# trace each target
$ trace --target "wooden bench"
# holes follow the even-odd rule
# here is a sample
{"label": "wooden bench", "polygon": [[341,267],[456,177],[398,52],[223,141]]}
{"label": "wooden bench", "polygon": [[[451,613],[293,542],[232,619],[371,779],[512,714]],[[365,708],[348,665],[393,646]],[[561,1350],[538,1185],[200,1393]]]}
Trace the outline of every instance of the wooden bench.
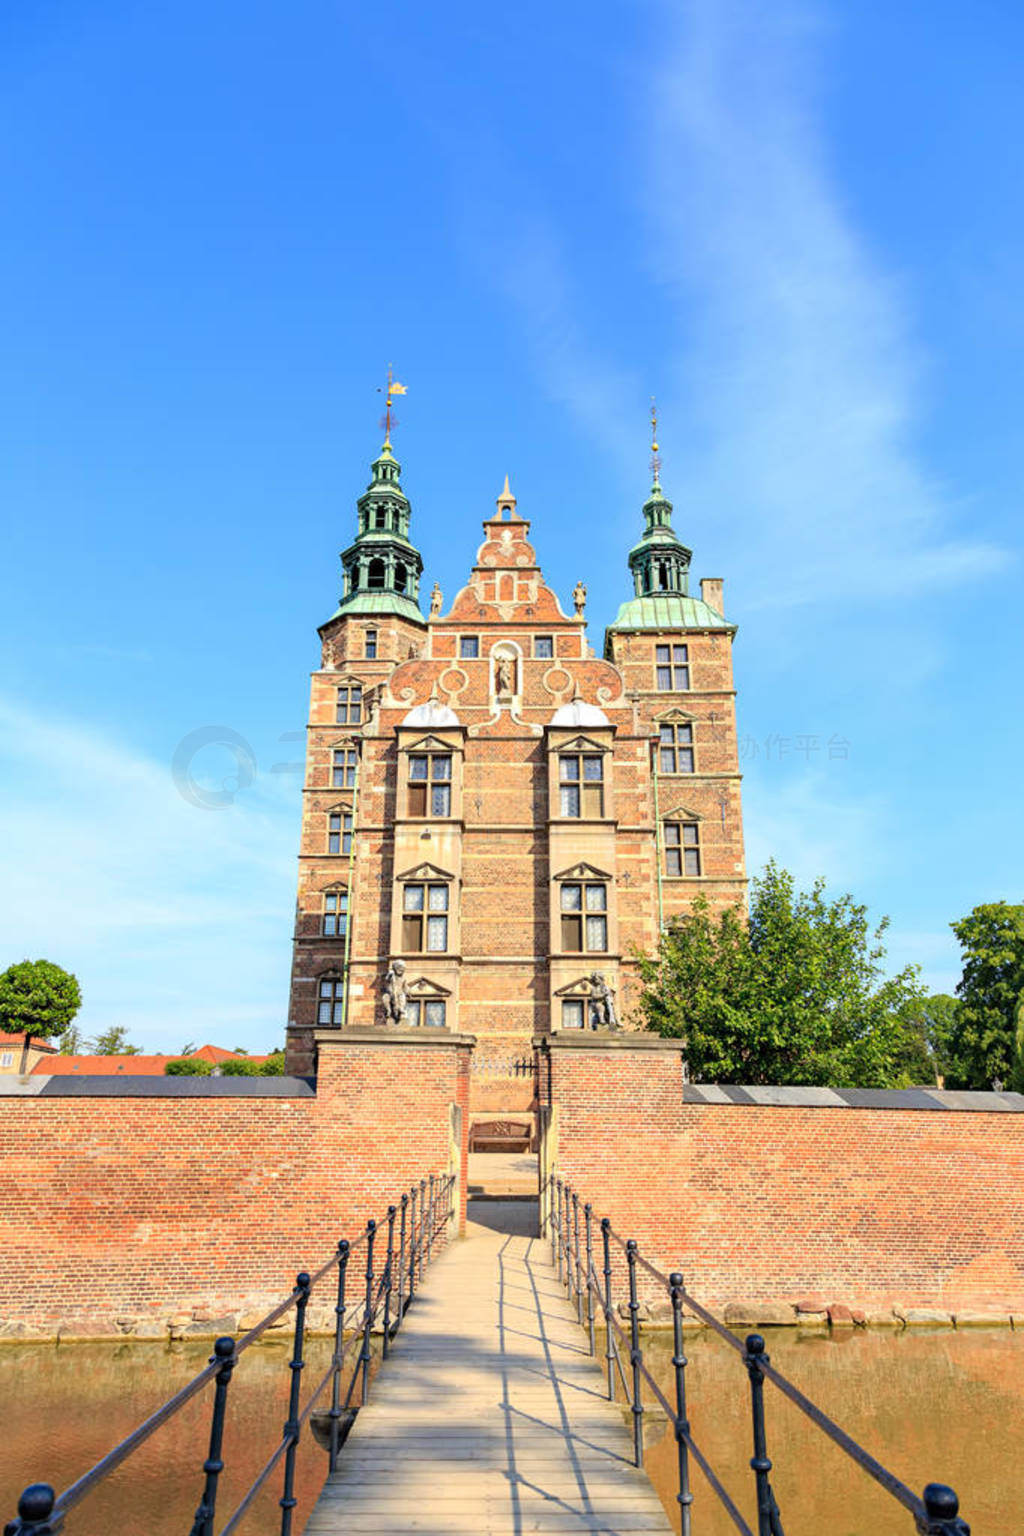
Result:
{"label": "wooden bench", "polygon": [[526,1122],[503,1120],[494,1120],[471,1125],[469,1136],[469,1152],[529,1152],[532,1140],[532,1126]]}

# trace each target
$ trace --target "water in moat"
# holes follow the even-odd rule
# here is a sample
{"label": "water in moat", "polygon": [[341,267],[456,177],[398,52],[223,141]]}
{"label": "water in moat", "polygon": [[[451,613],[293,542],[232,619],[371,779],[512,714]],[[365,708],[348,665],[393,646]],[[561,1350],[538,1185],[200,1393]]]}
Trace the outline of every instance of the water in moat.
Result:
{"label": "water in moat", "polygon": [[[795,1383],[915,1490],[931,1479],[955,1485],[975,1536],[1009,1536],[1024,1529],[1020,1468],[1024,1459],[1024,1333],[998,1330],[876,1332],[858,1330],[834,1337],[767,1330],[771,1358]],[[164,1346],[151,1343],[0,1346],[0,1393],[5,1449],[0,1461],[0,1523],[13,1515],[19,1491],[30,1480],[48,1480],[64,1488],[199,1369],[210,1355],[208,1341]],[[773,1480],[788,1536],[914,1536],[912,1519],[768,1385],[765,1389]],[[203,1396],[162,1429],[69,1517],[66,1536],[104,1536],[113,1528],[155,1536],[187,1536],[201,1491],[209,1399]],[[746,1515],[752,1520],[748,1389],[742,1363],[722,1342],[699,1333],[687,1336],[689,1401],[694,1434]],[[232,1384],[219,1511],[225,1519],[276,1443],[286,1416],[289,1346],[284,1340],[249,1350]],[[677,1517],[675,1439],[650,1415],[645,1464],[668,1510]],[[300,1531],[326,1474],[326,1456],[306,1434],[298,1455],[296,1532]],[[723,1536],[732,1529],[696,1468],[693,1477],[695,1536]],[[280,1475],[277,1471],[242,1528],[256,1536],[271,1536],[279,1530]],[[671,1336],[660,1333],[645,1336],[645,1354],[671,1401]],[[303,1395],[329,1362],[330,1341],[311,1340]]]}

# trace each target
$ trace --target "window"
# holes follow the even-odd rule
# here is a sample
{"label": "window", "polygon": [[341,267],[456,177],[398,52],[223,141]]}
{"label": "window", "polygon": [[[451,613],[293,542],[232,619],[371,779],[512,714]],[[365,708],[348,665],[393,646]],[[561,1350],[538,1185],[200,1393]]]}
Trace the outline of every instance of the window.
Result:
{"label": "window", "polygon": [[568,952],[607,952],[607,887],[602,883],[577,883],[567,882],[561,886],[561,930],[562,950]]}
{"label": "window", "polygon": [[6,1068],[13,1066],[14,1055],[13,1051],[8,1050],[0,1053],[0,1068]]}
{"label": "window", "polygon": [[386,569],[384,561],[380,559],[374,559],[369,562],[367,577],[367,585],[369,589],[384,589],[386,582]]}
{"label": "window", "polygon": [[362,698],[362,687],[358,684],[345,684],[337,687],[336,714],[336,723],[343,724],[359,724],[361,720]]}
{"label": "window", "polygon": [[451,795],[452,757],[450,753],[433,753],[429,754],[411,754],[409,760],[408,815],[415,817],[448,817],[451,813]]}
{"label": "window", "polygon": [[603,816],[603,758],[600,754],[573,753],[559,755],[560,815],[567,817],[599,818]]}
{"label": "window", "polygon": [[374,515],[374,527],[377,529],[384,529],[386,525],[386,511],[385,507],[379,505],[375,508]]}
{"label": "window", "polygon": [[378,632],[375,630],[367,630],[365,633],[364,650],[365,659],[377,659],[377,646]]}
{"label": "window", "polygon": [[659,772],[667,774],[694,773],[694,734],[693,725],[689,723],[661,724],[659,732]]}
{"label": "window", "polygon": [[586,1005],[583,999],[577,998],[568,998],[562,1000],[561,1011],[561,1028],[584,1029],[586,1021]]}
{"label": "window", "polygon": [[351,810],[330,811],[328,821],[328,853],[348,855],[351,851],[353,818]]}
{"label": "window", "polygon": [[477,659],[479,656],[479,637],[475,636],[462,636],[460,639],[460,650],[459,654],[461,659]]}
{"label": "window", "polygon": [[536,636],[534,640],[534,656],[538,659],[552,659],[554,655],[554,642],[552,636]]}
{"label": "window", "polygon": [[656,647],[656,683],[658,691],[682,691],[690,689],[690,674],[688,662],[688,646],[678,645],[660,645]]}
{"label": "window", "polygon": [[341,1026],[344,1018],[344,986],[340,977],[324,977],[319,980],[318,989],[317,1020],[318,1025]]}
{"label": "window", "polygon": [[408,1002],[406,1012],[407,1021],[411,1027],[421,1026],[442,1028],[446,1027],[446,1002],[442,999],[413,999]]}
{"label": "window", "polygon": [[663,824],[666,874],[670,876],[701,876],[701,858],[699,844],[699,825],[695,822],[680,822],[668,821]]}
{"label": "window", "polygon": [[400,593],[405,593],[407,582],[407,569],[404,563],[400,562],[396,562],[394,570],[394,582],[395,590]]}
{"label": "window", "polygon": [[332,787],[354,787],[356,775],[357,754],[354,748],[335,748],[332,752]]}
{"label": "window", "polygon": [[443,952],[447,950],[449,892],[446,884],[416,883],[404,886],[402,933],[402,947],[404,952]]}
{"label": "window", "polygon": [[347,931],[348,917],[348,890],[336,890],[324,893],[322,920],[322,936],[344,937]]}

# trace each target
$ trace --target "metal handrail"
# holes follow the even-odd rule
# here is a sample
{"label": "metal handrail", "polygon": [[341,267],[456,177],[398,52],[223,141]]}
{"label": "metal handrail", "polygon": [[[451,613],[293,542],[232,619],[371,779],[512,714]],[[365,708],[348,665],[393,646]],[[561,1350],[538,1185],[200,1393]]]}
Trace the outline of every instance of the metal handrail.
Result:
{"label": "metal handrail", "polygon": [[[353,1413],[352,1400],[357,1380],[360,1386],[360,1404],[366,1401],[372,1330],[383,1315],[382,1355],[386,1356],[417,1285],[433,1256],[434,1245],[454,1216],[455,1174],[426,1177],[388,1208],[385,1222],[368,1221],[365,1230],[353,1240],[341,1239],[334,1254],[312,1274],[301,1272],[292,1291],[237,1341],[229,1335],[217,1339],[208,1364],[58,1497],[51,1484],[30,1484],[20,1495],[17,1516],[4,1526],[4,1536],[58,1536],[70,1511],[212,1381],[215,1387],[203,1492],[190,1529],[190,1536],[214,1536],[218,1482],[224,1467],[221,1450],[230,1380],[242,1354],[285,1314],[296,1309],[288,1414],[280,1441],[218,1534],[233,1536],[258,1493],[283,1459],[285,1466],[280,1525],[281,1536],[291,1536],[293,1512],[297,1503],[294,1492],[295,1456],[301,1432],[330,1383],[331,1387],[329,1470],[335,1471],[341,1437],[341,1420]],[[311,1292],[318,1283],[337,1271],[334,1346],[331,1363],[300,1412],[300,1376],[304,1368],[305,1316]],[[346,1299],[347,1270],[352,1254],[365,1246],[367,1261],[365,1299],[351,1310]],[[379,1273],[374,1269],[374,1243],[379,1230],[386,1230],[387,1248]],[[341,1379],[347,1358],[356,1354],[342,1407]],[[399,1209],[401,1216],[399,1253],[395,1252],[394,1231]],[[399,1303],[391,1314],[397,1258]],[[346,1319],[351,1336],[345,1339]]]}
{"label": "metal handrail", "polygon": [[[587,1261],[581,1262],[576,1218],[580,1196],[567,1180],[552,1174],[545,1182],[542,1201],[543,1221],[548,1227],[558,1273],[575,1300],[578,1319],[582,1320],[582,1291],[586,1290],[588,1318],[595,1298],[605,1320],[608,1397],[614,1400],[616,1369],[632,1413],[634,1425],[634,1460],[642,1466],[643,1449],[641,1380],[645,1382],[672,1425],[679,1450],[679,1490],[682,1536],[691,1535],[688,1455],[692,1455],[736,1527],[744,1536],[754,1536],[693,1438],[686,1413],[682,1315],[686,1306],[742,1357],[750,1382],[754,1452],[749,1465],[754,1473],[757,1514],[757,1536],[784,1536],[781,1517],[769,1476],[773,1464],[767,1455],[763,1387],[767,1378],[836,1445],[912,1515],[919,1536],[970,1536],[970,1527],[959,1515],[958,1497],[949,1486],[932,1482],[920,1497],[858,1443],[770,1362],[762,1335],[750,1334],[742,1343],[729,1328],[685,1289],[682,1273],[665,1274],[640,1254],[637,1244],[616,1232],[606,1216],[600,1223],[604,1249],[603,1284],[590,1257],[592,1206],[584,1205]],[[638,1267],[669,1293],[673,1312],[673,1362],[676,1391],[675,1410],[645,1364],[639,1334]],[[624,1253],[628,1270],[630,1326],[628,1335],[613,1310],[611,1243]],[[633,1380],[630,1386],[620,1357],[619,1344],[628,1345]],[[590,1350],[596,1353],[591,1324]]]}

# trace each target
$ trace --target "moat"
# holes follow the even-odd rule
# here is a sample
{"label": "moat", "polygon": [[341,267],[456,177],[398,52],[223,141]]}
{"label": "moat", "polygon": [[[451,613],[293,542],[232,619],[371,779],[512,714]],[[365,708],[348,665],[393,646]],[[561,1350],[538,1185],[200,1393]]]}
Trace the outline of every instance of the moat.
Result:
{"label": "moat", "polygon": [[[1009,1536],[1020,1529],[1019,1471],[1024,1451],[1024,1333],[1005,1330],[856,1331],[836,1337],[776,1329],[767,1333],[772,1358],[835,1419],[914,1488],[936,1478],[957,1487],[965,1514],[978,1536]],[[5,1453],[0,1464],[0,1520],[12,1517],[20,1489],[31,1480],[49,1480],[64,1488],[200,1368],[210,1353],[207,1341],[167,1346],[156,1344],[8,1345],[0,1348],[0,1401],[5,1402]],[[783,1400],[769,1395],[769,1450],[776,1465],[773,1480],[788,1536],[890,1536],[908,1536],[910,1519]],[[114,1528],[171,1536],[188,1530],[200,1492],[208,1405],[200,1398],[168,1425],[68,1518],[68,1536],[102,1536]],[[748,1397],[738,1360],[717,1339],[688,1334],[690,1408],[694,1434],[749,1517],[750,1508]],[[251,1351],[232,1391],[221,1507],[226,1515],[263,1461],[286,1416],[288,1343],[284,1340]],[[674,1519],[675,1444],[652,1415],[647,1427],[647,1469]],[[324,1478],[327,1458],[307,1437],[299,1450],[299,1531]],[[694,1524],[698,1536],[723,1536],[730,1527],[696,1472]],[[243,1530],[270,1536],[280,1527],[275,1487],[251,1513]],[[658,1377],[669,1383],[670,1339],[666,1334],[647,1334],[644,1351]],[[331,1343],[317,1339],[307,1353],[310,1380],[327,1365]]]}

